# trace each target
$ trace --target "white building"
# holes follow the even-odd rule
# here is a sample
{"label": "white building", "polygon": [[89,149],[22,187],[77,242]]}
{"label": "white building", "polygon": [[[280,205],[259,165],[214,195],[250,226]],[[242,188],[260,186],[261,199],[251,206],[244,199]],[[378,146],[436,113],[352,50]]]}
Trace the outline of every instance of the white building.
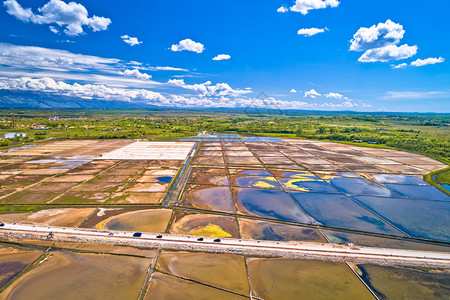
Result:
{"label": "white building", "polygon": [[5,133],[4,136],[5,139],[15,139],[17,137],[25,137],[28,135],[25,133]]}

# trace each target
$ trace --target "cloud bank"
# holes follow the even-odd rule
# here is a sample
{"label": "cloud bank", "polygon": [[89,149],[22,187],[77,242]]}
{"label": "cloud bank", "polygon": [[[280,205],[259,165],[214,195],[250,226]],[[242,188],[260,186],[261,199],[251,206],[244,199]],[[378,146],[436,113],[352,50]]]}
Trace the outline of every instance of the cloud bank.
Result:
{"label": "cloud bank", "polygon": [[73,53],[66,50],[55,49],[31,46],[22,46],[0,43],[0,72],[0,76],[15,77],[48,77],[58,80],[71,80],[80,82],[84,82],[106,84],[134,87],[151,87],[162,84],[151,80],[151,75],[142,72],[151,71],[180,72],[190,72],[186,69],[167,66],[152,66],[140,62],[132,61],[129,62],[113,58],[107,58],[89,55]]}
{"label": "cloud bank", "polygon": [[[247,87],[243,89],[233,87],[225,82],[212,83],[210,80],[202,83],[188,83],[181,79],[173,79],[163,82],[154,81],[148,71],[182,71],[191,74],[189,70],[167,66],[163,67],[150,66],[141,62],[133,61],[128,62],[113,58],[108,58],[74,53],[64,50],[30,46],[20,46],[0,43],[0,90],[8,90],[22,92],[38,92],[51,95],[69,96],[98,101],[127,101],[136,104],[145,104],[169,107],[212,107],[235,108],[258,107],[266,108],[272,106],[279,109],[314,109],[339,110],[359,107],[356,103],[337,93],[330,93],[322,95],[315,90],[311,90],[305,93],[303,98],[314,99],[314,102],[298,100],[284,100],[272,98],[264,100],[253,99],[253,89]],[[291,94],[295,96],[303,97],[299,94]]]}

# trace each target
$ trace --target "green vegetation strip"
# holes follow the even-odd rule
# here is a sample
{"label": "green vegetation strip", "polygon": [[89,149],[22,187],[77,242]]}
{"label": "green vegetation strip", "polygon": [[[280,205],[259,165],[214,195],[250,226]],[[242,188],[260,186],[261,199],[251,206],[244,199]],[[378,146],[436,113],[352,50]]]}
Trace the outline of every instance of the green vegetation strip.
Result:
{"label": "green vegetation strip", "polygon": [[450,196],[450,191],[440,185],[440,184],[449,185],[450,185],[450,167],[448,168],[442,169],[428,174],[424,176],[424,180],[433,186],[446,194]]}
{"label": "green vegetation strip", "polygon": [[447,169],[440,170],[434,173],[434,178],[437,183],[441,184],[450,185],[450,168],[445,168]]}
{"label": "green vegetation strip", "polygon": [[41,209],[43,207],[41,206],[36,206],[28,205],[24,204],[26,205],[0,205],[0,214],[19,213],[23,213],[37,211]]}
{"label": "green vegetation strip", "polygon": [[[10,110],[2,109],[0,115],[0,135],[10,132],[26,132],[28,137],[11,140],[3,140],[0,146],[10,146],[52,139],[86,139],[151,138],[155,140],[170,140],[197,135],[198,131],[226,133],[235,133],[245,135],[262,135],[278,137],[312,139],[344,142],[362,146],[387,147],[433,156],[446,163],[450,163],[450,114],[386,113],[313,112],[284,111],[280,114],[272,114],[246,113],[241,111],[183,110],[75,110]],[[16,128],[12,127],[11,112],[16,115]],[[34,129],[37,123],[48,129],[40,130]]]}

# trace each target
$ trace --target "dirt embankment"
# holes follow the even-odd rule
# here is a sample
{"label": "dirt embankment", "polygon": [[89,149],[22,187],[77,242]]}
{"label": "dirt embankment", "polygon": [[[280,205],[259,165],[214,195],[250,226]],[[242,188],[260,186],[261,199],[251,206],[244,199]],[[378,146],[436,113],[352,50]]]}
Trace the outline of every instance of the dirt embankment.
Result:
{"label": "dirt embankment", "polygon": [[[394,265],[417,266],[431,268],[450,268],[448,261],[443,261],[428,259],[413,259],[413,258],[397,260],[393,257],[386,256],[386,258],[348,255],[343,252],[332,254],[319,251],[284,250],[286,249],[266,249],[268,248],[256,249],[253,247],[240,246],[236,247],[228,247],[225,245],[216,244],[196,243],[183,244],[179,242],[174,242],[143,239],[123,238],[111,239],[93,236],[85,237],[76,236],[72,234],[63,234],[59,233],[52,237],[51,240],[63,242],[102,244],[122,246],[129,246],[141,248],[159,248],[171,250],[182,250],[196,252],[223,253],[265,257],[280,257],[302,259],[309,259],[331,261],[336,261],[358,263],[368,263],[382,265]],[[25,243],[29,240],[48,240],[47,235],[42,233],[20,233],[0,232],[0,237],[12,241]]]}

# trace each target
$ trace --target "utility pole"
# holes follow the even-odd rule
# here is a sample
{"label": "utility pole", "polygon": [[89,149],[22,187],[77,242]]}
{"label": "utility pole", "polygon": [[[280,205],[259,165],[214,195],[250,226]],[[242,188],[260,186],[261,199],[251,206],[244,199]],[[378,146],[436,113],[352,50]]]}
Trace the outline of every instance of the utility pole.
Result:
{"label": "utility pole", "polygon": [[15,127],[15,117],[13,112],[12,114],[12,123],[14,129]]}

